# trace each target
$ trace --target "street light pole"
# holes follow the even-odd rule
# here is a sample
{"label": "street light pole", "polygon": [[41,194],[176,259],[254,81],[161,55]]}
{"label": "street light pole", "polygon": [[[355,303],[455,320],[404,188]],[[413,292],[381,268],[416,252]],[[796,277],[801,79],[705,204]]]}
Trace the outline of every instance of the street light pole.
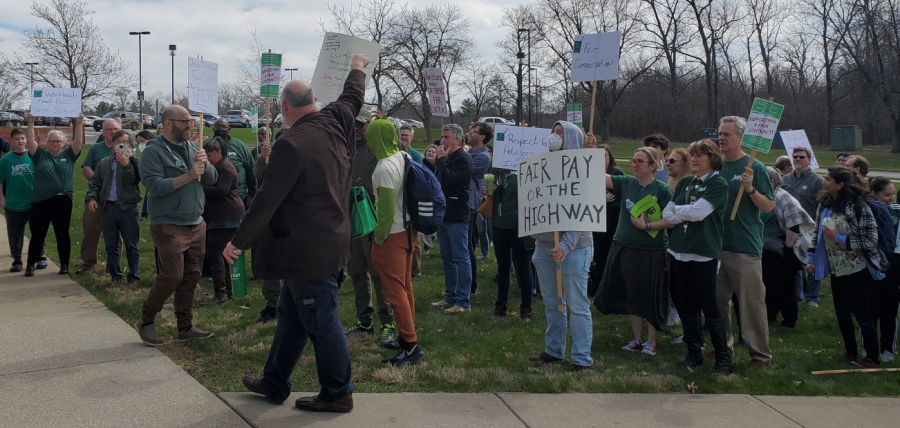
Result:
{"label": "street light pole", "polygon": [[33,96],[33,67],[34,65],[38,65],[40,63],[34,62],[29,62],[31,63],[26,63],[24,64],[30,67],[30,91],[32,95],[29,96]]}
{"label": "street light pole", "polygon": [[176,45],[169,45],[170,54],[172,63],[172,73],[171,104],[173,105],[175,104],[174,95],[174,59],[176,52]]}
{"label": "street light pole", "polygon": [[150,31],[143,31],[141,32],[129,32],[129,35],[138,35],[139,39],[139,89],[138,93],[139,109],[139,129],[143,129],[143,105],[144,95],[142,89],[142,64],[141,66],[142,58],[142,35],[150,35]]}
{"label": "street light pole", "polygon": [[523,32],[527,32],[527,59],[528,81],[528,122],[530,126],[532,123],[532,110],[533,112],[532,103],[532,71],[530,50],[531,48],[531,43],[530,39],[531,29],[520,28],[516,31],[519,33]]}
{"label": "street light pole", "polygon": [[286,68],[285,71],[289,71],[290,73],[290,79],[293,80],[293,71],[297,71],[299,69],[297,68]]}

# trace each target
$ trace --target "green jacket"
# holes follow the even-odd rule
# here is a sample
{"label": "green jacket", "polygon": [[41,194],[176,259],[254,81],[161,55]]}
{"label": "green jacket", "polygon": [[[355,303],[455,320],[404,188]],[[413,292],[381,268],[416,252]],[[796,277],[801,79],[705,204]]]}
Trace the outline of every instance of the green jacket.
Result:
{"label": "green jacket", "polygon": [[[400,152],[396,131],[392,122],[385,119],[376,119],[369,124],[366,134],[367,146],[379,161],[376,165],[376,174],[378,169],[382,165],[382,161]],[[394,224],[396,211],[395,189],[391,187],[379,187],[373,178],[373,185],[377,198],[376,206],[377,220],[375,231],[375,243],[381,245],[388,237]]]}
{"label": "green jacket", "polygon": [[[123,212],[135,207],[142,199],[139,187],[140,177],[138,159],[132,156],[127,167],[119,165],[116,177],[116,186],[118,206]],[[112,157],[106,157],[99,161],[89,184],[89,188],[86,194],[85,204],[93,200],[98,202],[100,213],[104,209],[108,199],[112,183]]]}
{"label": "green jacket", "polygon": [[[164,137],[160,135],[149,142],[141,157],[141,179],[147,191],[149,218],[150,225],[169,224],[185,226],[201,224],[205,201],[205,197],[201,183],[197,181],[192,181],[177,189],[174,188],[173,179],[189,172],[198,148],[195,142],[184,142],[187,152],[180,154],[175,152]],[[218,174],[214,166],[208,162],[200,180],[205,184],[214,185],[218,178]],[[189,162],[185,163],[185,157]]]}
{"label": "green jacket", "polygon": [[254,173],[254,158],[246,144],[242,141],[231,136],[226,143],[228,151],[228,159],[234,166],[238,175],[238,195],[242,201],[246,201],[248,196],[252,198],[255,194],[257,189],[257,180]]}

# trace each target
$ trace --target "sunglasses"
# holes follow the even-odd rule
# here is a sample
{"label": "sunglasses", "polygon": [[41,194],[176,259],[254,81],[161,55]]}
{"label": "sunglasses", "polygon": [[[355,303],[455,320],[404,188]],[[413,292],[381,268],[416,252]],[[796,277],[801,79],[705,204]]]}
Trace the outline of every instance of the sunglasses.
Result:
{"label": "sunglasses", "polygon": [[677,159],[671,158],[669,159],[668,159],[666,163],[670,165],[675,164],[680,161]]}
{"label": "sunglasses", "polygon": [[793,155],[793,159],[798,159],[800,160],[808,158],[805,156],[799,156],[795,155],[794,157]]}

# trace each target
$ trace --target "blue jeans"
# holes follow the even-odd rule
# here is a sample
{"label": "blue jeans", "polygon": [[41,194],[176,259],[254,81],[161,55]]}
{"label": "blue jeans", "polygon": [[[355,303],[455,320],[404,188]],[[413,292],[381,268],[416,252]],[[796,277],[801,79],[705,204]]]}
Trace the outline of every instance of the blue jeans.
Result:
{"label": "blue jeans", "polygon": [[513,264],[517,275],[518,285],[521,291],[522,305],[531,305],[532,299],[533,282],[532,271],[527,251],[518,235],[517,229],[511,229],[493,228],[495,254],[497,261],[498,275],[497,279],[498,287],[497,302],[508,303],[510,287],[510,270]]}
{"label": "blue jeans", "polygon": [[489,246],[493,238],[491,219],[484,218],[481,214],[477,214],[476,222],[477,234],[482,257],[487,257],[489,254]]}
{"label": "blue jeans", "polygon": [[119,239],[123,241],[126,254],[126,258],[129,268],[128,279],[140,279],[139,264],[140,254],[138,249],[140,229],[137,207],[123,211],[114,203],[107,203],[101,214],[101,221],[107,257],[107,270],[113,280],[118,280],[122,279],[121,261]]}
{"label": "blue jeans", "polygon": [[471,306],[469,298],[472,281],[472,274],[469,256],[469,222],[461,223],[455,222],[453,223],[443,223],[439,228],[437,234],[440,246],[440,252],[443,263],[445,280],[445,301],[467,309]]}
{"label": "blue jeans", "polygon": [[313,344],[320,387],[319,398],[327,402],[335,401],[353,392],[356,386],[351,382],[351,362],[341,322],[339,318],[337,302],[337,274],[314,280],[305,281],[283,280],[278,303],[278,321],[270,351],[264,370],[263,385],[268,398],[277,403],[283,402],[290,395],[292,387],[291,375],[309,339]]}
{"label": "blue jeans", "polygon": [[808,301],[818,301],[820,296],[821,280],[816,280],[813,275],[807,275],[806,272],[801,272],[805,280],[805,285],[804,289],[807,302]]}
{"label": "blue jeans", "polygon": [[564,311],[559,311],[560,300],[556,285],[556,264],[551,254],[551,248],[537,244],[533,258],[537,271],[545,306],[545,312],[548,324],[545,336],[546,353],[560,359],[564,358],[567,334],[567,323],[571,331],[572,338],[571,359],[574,364],[582,366],[591,366],[593,362],[591,355],[592,333],[592,319],[589,300],[587,296],[587,283],[593,255],[593,246],[572,250],[561,263],[562,277],[562,287],[565,304]]}

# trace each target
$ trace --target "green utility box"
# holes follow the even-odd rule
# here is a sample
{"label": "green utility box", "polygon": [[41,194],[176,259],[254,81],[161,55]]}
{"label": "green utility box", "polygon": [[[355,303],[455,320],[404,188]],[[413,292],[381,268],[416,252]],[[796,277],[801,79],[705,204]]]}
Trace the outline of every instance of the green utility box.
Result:
{"label": "green utility box", "polygon": [[706,139],[717,138],[718,136],[718,129],[716,128],[702,128],[701,131],[701,139]]}
{"label": "green utility box", "polygon": [[862,131],[860,126],[852,125],[844,125],[840,126],[833,126],[831,129],[831,151],[851,151],[860,150],[862,147]]}

